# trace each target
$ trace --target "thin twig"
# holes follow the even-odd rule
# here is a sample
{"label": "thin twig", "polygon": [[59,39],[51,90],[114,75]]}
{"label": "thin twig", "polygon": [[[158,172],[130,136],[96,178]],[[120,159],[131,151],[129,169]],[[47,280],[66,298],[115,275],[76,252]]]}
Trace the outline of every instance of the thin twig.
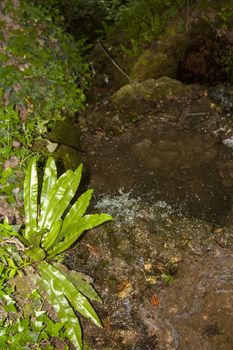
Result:
{"label": "thin twig", "polygon": [[189,0],[187,0],[186,11],[186,30],[190,29],[189,28]]}
{"label": "thin twig", "polygon": [[188,116],[193,116],[206,115],[206,112],[198,112],[194,113],[188,113]]}
{"label": "thin twig", "polygon": [[115,66],[129,81],[130,82],[136,82],[132,79],[128,76],[128,75],[119,65],[109,52],[108,50],[100,40],[98,40],[98,42],[100,45],[102,49],[109,58],[111,61]]}

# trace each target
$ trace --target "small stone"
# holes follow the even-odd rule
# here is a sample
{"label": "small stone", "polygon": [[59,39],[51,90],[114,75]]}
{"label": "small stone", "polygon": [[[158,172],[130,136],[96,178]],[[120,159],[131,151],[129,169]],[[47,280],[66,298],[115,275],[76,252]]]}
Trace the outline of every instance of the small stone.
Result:
{"label": "small stone", "polygon": [[151,263],[147,263],[145,264],[144,265],[144,270],[147,271],[151,271],[153,266]]}
{"label": "small stone", "polygon": [[153,285],[157,283],[157,277],[155,276],[146,276],[146,280],[149,284]]}
{"label": "small stone", "polygon": [[13,148],[20,148],[21,147],[21,143],[15,140],[13,140],[12,144]]}
{"label": "small stone", "polygon": [[20,160],[15,156],[10,157],[8,160],[5,161],[4,166],[3,164],[4,169],[11,168],[15,168],[20,164]]}

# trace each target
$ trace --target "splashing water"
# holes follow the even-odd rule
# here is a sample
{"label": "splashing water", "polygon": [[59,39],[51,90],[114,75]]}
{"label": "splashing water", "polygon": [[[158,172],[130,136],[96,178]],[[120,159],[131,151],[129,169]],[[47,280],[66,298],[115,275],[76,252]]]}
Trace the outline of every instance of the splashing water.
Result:
{"label": "splashing water", "polygon": [[146,217],[152,219],[156,219],[159,211],[160,216],[166,217],[172,210],[171,206],[164,201],[158,201],[151,205],[148,202],[148,207],[145,207],[145,200],[143,201],[140,196],[136,197],[132,197],[132,191],[126,192],[120,187],[118,195],[113,196],[106,194],[100,196],[97,202],[94,206],[95,208],[110,214],[114,217],[116,225],[119,227],[125,224],[133,226],[138,219],[143,219]]}

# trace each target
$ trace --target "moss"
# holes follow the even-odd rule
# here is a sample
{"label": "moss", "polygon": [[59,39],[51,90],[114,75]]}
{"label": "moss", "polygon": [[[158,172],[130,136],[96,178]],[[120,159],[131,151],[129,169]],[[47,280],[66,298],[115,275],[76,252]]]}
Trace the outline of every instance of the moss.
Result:
{"label": "moss", "polygon": [[112,99],[112,103],[117,106],[127,107],[128,110],[131,107],[134,112],[137,107],[138,101],[152,101],[156,102],[156,101],[170,97],[180,92],[184,89],[184,85],[180,82],[176,80],[172,79],[168,77],[163,77],[156,80],[154,79],[150,79],[137,83],[128,84],[121,88],[118,92],[113,95]]}
{"label": "moss", "polygon": [[137,83],[128,84],[123,87],[117,92],[113,96],[111,100],[112,110],[117,112],[121,121],[125,123],[131,122],[135,122],[138,118],[139,115],[145,115],[149,113],[156,108],[157,103],[162,100],[164,100],[178,94],[184,90],[185,86],[180,82],[174,79],[166,77],[162,77],[156,80],[152,79],[145,80]]}
{"label": "moss", "polygon": [[175,79],[176,75],[177,65],[175,61],[172,57],[168,57],[167,54],[159,52],[155,54],[154,50],[149,49],[144,52],[140,57],[134,66],[132,70],[131,75],[132,79],[135,80],[140,81],[144,79],[149,79],[151,78],[156,79],[160,77],[165,75]]}
{"label": "moss", "polygon": [[144,51],[135,64],[132,69],[131,74],[132,79],[136,80],[149,79],[151,78],[156,79],[163,76],[167,76],[171,78],[176,78],[177,72],[178,67],[180,62],[184,57],[188,42],[186,35],[179,33],[184,30],[184,26],[179,18],[169,26],[164,34],[159,37],[156,47],[152,49],[148,49]]}
{"label": "moss", "polygon": [[49,133],[48,138],[55,143],[64,144],[75,149],[81,149],[81,133],[79,129],[72,123],[73,122],[68,120],[64,120],[56,123],[51,132]]}
{"label": "moss", "polygon": [[58,149],[54,154],[54,159],[55,157],[56,162],[58,162],[60,170],[65,171],[69,169],[75,170],[81,162],[81,159],[79,153],[75,150],[65,145],[61,145]]}

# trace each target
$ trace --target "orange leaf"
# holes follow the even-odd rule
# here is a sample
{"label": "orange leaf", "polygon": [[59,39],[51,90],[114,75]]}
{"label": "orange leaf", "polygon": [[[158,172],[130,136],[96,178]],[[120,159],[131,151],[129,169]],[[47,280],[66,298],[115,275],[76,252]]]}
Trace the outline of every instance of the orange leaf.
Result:
{"label": "orange leaf", "polygon": [[158,306],[159,302],[158,298],[154,293],[151,298],[151,304],[154,306]]}

